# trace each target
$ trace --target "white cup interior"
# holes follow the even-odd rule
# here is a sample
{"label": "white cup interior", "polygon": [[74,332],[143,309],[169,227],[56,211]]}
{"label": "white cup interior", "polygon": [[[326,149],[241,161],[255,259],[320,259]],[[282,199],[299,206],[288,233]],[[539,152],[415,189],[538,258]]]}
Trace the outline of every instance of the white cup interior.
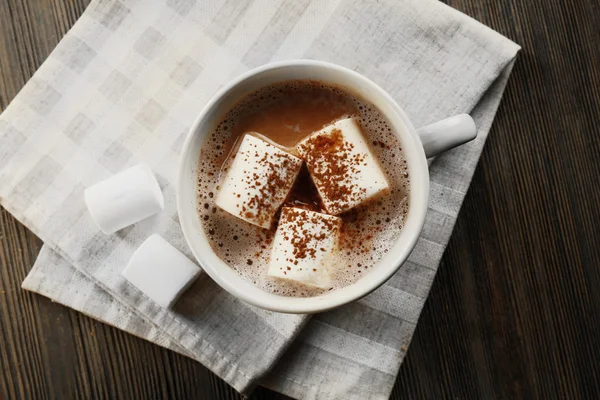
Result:
{"label": "white cup interior", "polygon": [[[428,199],[429,185],[428,167],[422,145],[414,128],[404,113],[392,98],[376,84],[354,71],[329,63],[307,60],[295,60],[266,65],[245,74],[218,92],[207,105],[193,125],[184,144],[180,160],[177,196],[179,217],[185,237],[193,253],[204,270],[224,289],[246,302],[268,310],[289,313],[314,313],[331,309],[361,298],[377,288],[393,275],[407,258],[416,243],[424,222]],[[225,114],[246,95],[272,83],[296,80],[316,80],[335,85],[357,94],[378,108],[386,117],[400,137],[411,178],[410,203],[408,215],[403,229],[396,243],[371,271],[352,285],[314,297],[302,298],[281,296],[264,291],[243,278],[232,269],[213,252],[196,210],[196,198],[197,166],[201,147],[211,131]]]}

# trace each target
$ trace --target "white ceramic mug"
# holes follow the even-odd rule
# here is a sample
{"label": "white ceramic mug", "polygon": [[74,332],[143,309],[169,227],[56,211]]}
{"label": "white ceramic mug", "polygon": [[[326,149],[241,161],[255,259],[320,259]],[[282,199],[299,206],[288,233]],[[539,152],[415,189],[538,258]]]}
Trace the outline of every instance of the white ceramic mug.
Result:
{"label": "white ceramic mug", "polygon": [[[191,128],[183,147],[180,159],[177,195],[179,219],[188,244],[202,268],[223,288],[233,295],[248,303],[269,310],[287,313],[312,313],[325,311],[348,303],[367,295],[385,282],[399,269],[414,247],[421,232],[428,206],[429,180],[427,158],[475,138],[476,134],[475,124],[470,116],[464,114],[450,118],[417,130],[394,99],[375,83],[356,72],[334,64],[310,60],[292,60],[265,65],[247,72],[219,91],[208,103]],[[411,179],[410,206],[404,227],[396,243],[380,261],[363,277],[353,284],[315,297],[303,298],[281,296],[263,291],[239,275],[215,254],[210,245],[196,210],[196,178],[200,150],[209,134],[224,115],[238,102],[247,95],[265,86],[289,80],[316,80],[347,89],[352,93],[356,93],[379,109],[386,117],[401,140]]]}

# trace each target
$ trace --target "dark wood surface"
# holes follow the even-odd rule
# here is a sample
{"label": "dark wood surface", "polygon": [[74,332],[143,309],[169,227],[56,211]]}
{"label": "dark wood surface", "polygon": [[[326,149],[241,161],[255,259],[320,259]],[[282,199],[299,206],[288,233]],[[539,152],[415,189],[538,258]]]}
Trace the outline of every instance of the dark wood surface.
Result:
{"label": "dark wood surface", "polygon": [[[600,210],[600,4],[598,0],[529,1],[513,0],[449,0],[450,5],[487,24],[523,46],[456,227],[393,392],[392,398],[600,398]],[[108,326],[19,288],[39,250],[42,242],[2,209],[0,215],[0,399],[28,398],[180,398],[233,399],[239,396],[200,364]],[[0,0],[0,111],[6,107],[86,7],[88,0]],[[283,398],[265,389],[258,389],[251,398],[259,399]]]}

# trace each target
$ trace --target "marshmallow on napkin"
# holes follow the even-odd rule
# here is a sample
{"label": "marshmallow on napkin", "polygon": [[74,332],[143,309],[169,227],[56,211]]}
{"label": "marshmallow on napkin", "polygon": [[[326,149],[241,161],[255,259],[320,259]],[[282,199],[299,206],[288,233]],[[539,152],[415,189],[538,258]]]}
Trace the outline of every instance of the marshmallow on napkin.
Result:
{"label": "marshmallow on napkin", "polygon": [[145,164],[139,164],[115,175],[88,188],[84,191],[84,196],[87,207],[94,221],[104,234],[110,234],[155,214],[164,208],[164,200],[163,195],[154,175],[149,166]]}
{"label": "marshmallow on napkin", "polygon": [[350,209],[375,196],[389,187],[387,180],[378,162],[371,152],[355,120],[351,118],[346,118],[338,121],[312,134],[303,140],[296,146],[296,150],[300,157],[304,159],[326,210],[329,214],[337,215]]}
{"label": "marshmallow on napkin", "polygon": [[273,242],[273,247],[270,260],[268,275],[283,279],[292,280],[310,286],[325,288],[330,286],[330,277],[333,267],[333,254],[337,249],[341,218],[293,207],[283,207],[276,233]]}
{"label": "marshmallow on napkin", "polygon": [[278,209],[285,200],[291,189],[301,168],[303,161],[278,147],[250,134],[246,134],[243,139],[227,170],[227,174],[221,184],[215,202],[217,206],[233,215],[262,228],[269,228]]}
{"label": "marshmallow on napkin", "polygon": [[165,308],[169,308],[194,280],[200,272],[200,268],[169,243],[156,233],[147,238],[134,253],[129,261],[127,266],[122,272],[122,276],[155,302]]}

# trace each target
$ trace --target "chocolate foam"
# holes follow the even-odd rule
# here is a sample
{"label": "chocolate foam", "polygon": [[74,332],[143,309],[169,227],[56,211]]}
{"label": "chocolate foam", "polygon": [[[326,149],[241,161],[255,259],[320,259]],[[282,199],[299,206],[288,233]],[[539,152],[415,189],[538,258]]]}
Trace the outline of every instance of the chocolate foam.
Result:
{"label": "chocolate foam", "polygon": [[[240,101],[215,127],[209,134],[198,161],[197,204],[198,216],[216,254],[239,274],[262,289],[276,294],[299,297],[313,296],[352,284],[375,268],[377,263],[395,243],[401,232],[409,206],[410,179],[400,140],[384,117],[375,107],[356,96],[341,89],[310,81],[292,81],[265,88]],[[313,132],[339,119],[353,117],[358,121],[374,155],[378,160],[390,184],[390,191],[360,206],[340,215],[343,221],[340,239],[340,247],[334,259],[331,289],[312,288],[268,276],[267,272],[276,222],[269,231],[252,225],[216,207],[214,201],[223,173],[222,168],[240,136],[246,132],[258,132],[276,143],[286,146],[293,146]],[[293,190],[285,204],[325,212],[306,169],[302,168]]]}

